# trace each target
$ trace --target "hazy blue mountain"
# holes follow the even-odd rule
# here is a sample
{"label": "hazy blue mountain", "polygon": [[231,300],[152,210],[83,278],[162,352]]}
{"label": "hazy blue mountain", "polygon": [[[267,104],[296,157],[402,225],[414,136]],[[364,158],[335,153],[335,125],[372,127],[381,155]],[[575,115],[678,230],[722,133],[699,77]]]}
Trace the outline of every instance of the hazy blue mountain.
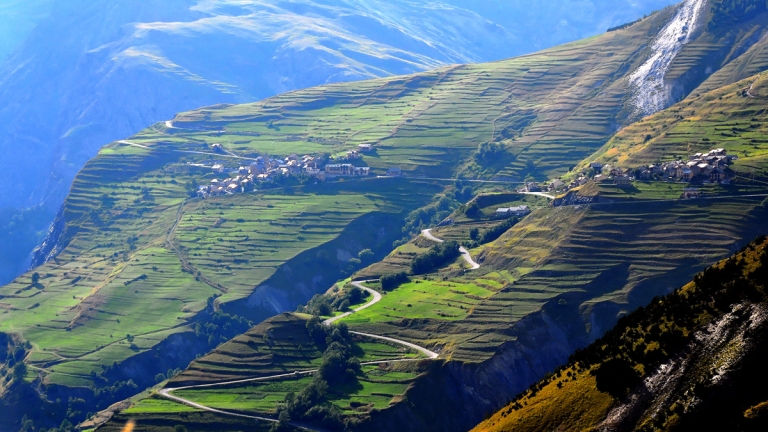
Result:
{"label": "hazy blue mountain", "polygon": [[[105,144],[130,135],[155,122],[171,118],[178,112],[209,104],[253,101],[283,92],[321,84],[409,73],[446,64],[486,61],[514,56],[595,34],[674,2],[670,0],[559,0],[532,2],[525,0],[252,0],[0,0],[0,18],[11,17],[15,30],[3,29],[1,50],[15,49],[0,66],[0,187],[0,257],[11,257],[0,262],[0,283],[6,282],[24,265],[23,260],[41,235],[62,201],[76,172]],[[33,216],[19,217],[19,208],[40,207]],[[40,22],[21,43],[17,40],[36,22]],[[26,241],[9,241],[10,236],[20,237]]]}
{"label": "hazy blue mountain", "polygon": [[51,9],[54,0],[0,0],[0,41],[0,61],[5,60],[8,55],[19,45],[24,41],[26,37],[35,27],[39,22],[47,16]]}

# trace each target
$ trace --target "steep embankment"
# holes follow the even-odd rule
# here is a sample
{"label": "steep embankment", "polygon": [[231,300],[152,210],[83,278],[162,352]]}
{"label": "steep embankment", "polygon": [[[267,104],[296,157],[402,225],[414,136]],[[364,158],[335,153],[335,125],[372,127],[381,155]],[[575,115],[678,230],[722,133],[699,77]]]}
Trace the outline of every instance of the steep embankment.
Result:
{"label": "steep embankment", "polygon": [[603,338],[573,356],[570,364],[559,369],[547,379],[535,385],[507,407],[475,429],[481,431],[610,430],[764,430],[768,422],[764,409],[768,394],[764,389],[768,378],[764,368],[768,353],[765,348],[765,335],[768,328],[768,242],[763,237],[734,256],[696,276],[693,282],[667,297],[654,300],[649,306],[627,316]]}

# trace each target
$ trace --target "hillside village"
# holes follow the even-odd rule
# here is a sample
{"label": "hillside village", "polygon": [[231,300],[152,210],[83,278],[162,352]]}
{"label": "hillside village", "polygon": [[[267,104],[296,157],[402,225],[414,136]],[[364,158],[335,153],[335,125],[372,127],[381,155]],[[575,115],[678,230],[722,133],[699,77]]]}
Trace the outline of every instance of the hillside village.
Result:
{"label": "hillside village", "polygon": [[[527,182],[520,191],[527,192],[565,192],[585,184],[590,181],[603,184],[609,183],[621,187],[630,186],[633,181],[654,181],[677,182],[708,184],[730,184],[733,174],[728,167],[733,161],[739,158],[734,155],[728,155],[726,149],[718,148],[705,153],[697,153],[690,156],[688,161],[677,160],[626,170],[616,166],[594,162],[590,164],[590,172],[582,175],[568,184],[559,179],[555,179],[545,186],[541,186],[534,182]],[[693,188],[687,188],[683,198],[698,197]]]}
{"label": "hillside village", "polygon": [[[199,198],[204,198],[229,195],[255,190],[258,186],[273,183],[281,178],[294,177],[307,177],[319,182],[340,177],[366,177],[371,175],[371,168],[367,166],[359,166],[351,162],[361,159],[363,153],[369,153],[373,151],[373,147],[369,144],[360,144],[357,150],[347,151],[345,155],[334,157],[327,155],[316,156],[292,154],[283,159],[269,156],[258,156],[249,165],[240,166],[236,169],[229,167],[223,162],[215,162],[211,169],[215,177],[205,184],[198,184],[196,194]],[[398,177],[402,175],[402,169],[394,167],[387,170],[387,176]],[[214,152],[223,153],[223,148],[219,143],[212,146]]]}

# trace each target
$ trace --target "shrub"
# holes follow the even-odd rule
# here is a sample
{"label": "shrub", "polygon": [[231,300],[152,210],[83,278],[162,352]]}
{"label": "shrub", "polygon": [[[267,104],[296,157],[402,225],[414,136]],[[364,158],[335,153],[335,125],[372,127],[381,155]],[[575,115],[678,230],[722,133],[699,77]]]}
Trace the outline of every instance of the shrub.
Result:
{"label": "shrub", "polygon": [[26,364],[22,362],[17,362],[13,369],[13,373],[12,375],[14,380],[19,381],[23,380],[26,375],[27,371],[27,369]]}
{"label": "shrub", "polygon": [[512,218],[507,220],[501,224],[494,227],[483,233],[480,237],[478,241],[481,244],[485,244],[494,241],[513,227],[520,221],[516,218]]}
{"label": "shrub", "polygon": [[469,217],[473,217],[477,216],[480,212],[480,209],[476,202],[472,202],[466,209],[464,213],[465,213],[465,215]]}
{"label": "shrub", "polygon": [[440,266],[445,264],[460,256],[460,247],[458,243],[454,241],[449,241],[435,246],[427,253],[417,256],[412,263],[411,268],[413,274],[424,274],[429,272]]}
{"label": "shrub", "polygon": [[479,145],[478,149],[474,156],[476,163],[483,165],[492,165],[504,156],[506,152],[506,148],[505,144],[493,143],[486,142]]}
{"label": "shrub", "polygon": [[601,364],[593,373],[596,379],[598,390],[609,394],[617,399],[622,399],[636,386],[641,382],[641,378],[639,374],[628,361],[622,358],[615,358]]}
{"label": "shrub", "polygon": [[383,290],[388,291],[394,290],[403,284],[409,282],[409,278],[405,272],[401,272],[394,274],[386,275],[381,278],[381,285]]}
{"label": "shrub", "polygon": [[304,312],[316,316],[328,316],[333,312],[333,308],[329,299],[327,296],[320,295],[318,294],[313,297],[307,304],[308,305],[304,308]]}
{"label": "shrub", "polygon": [[370,249],[365,249],[361,251],[360,251],[358,255],[358,257],[362,263],[366,264],[372,262],[375,256],[372,250]]}

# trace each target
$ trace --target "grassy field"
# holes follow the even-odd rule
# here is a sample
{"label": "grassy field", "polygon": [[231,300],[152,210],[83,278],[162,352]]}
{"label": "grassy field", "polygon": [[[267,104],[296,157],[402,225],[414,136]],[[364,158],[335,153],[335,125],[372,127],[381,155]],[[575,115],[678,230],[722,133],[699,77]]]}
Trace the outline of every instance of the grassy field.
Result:
{"label": "grassy field", "polygon": [[[557,380],[548,383],[536,396],[519,401],[524,405],[521,409],[505,409],[495,414],[476,427],[473,432],[518,430],[546,432],[565,426],[572,430],[588,430],[600,422],[614,405],[614,401],[611,396],[597,390],[595,378],[587,372],[577,373],[572,370],[562,371],[563,375],[574,373],[577,379],[571,379]],[[562,408],[569,407],[568,411]]]}
{"label": "grassy field", "polygon": [[403,318],[416,319],[434,319],[457,320],[465,318],[475,305],[494,294],[488,288],[472,284],[417,279],[400,287],[394,291],[385,294],[383,300],[371,307],[356,313],[342,320],[350,325],[362,323],[374,323],[386,321],[399,320]]}
{"label": "grassy field", "polygon": [[[221,382],[271,376],[314,369],[320,364],[322,355],[312,340],[306,328],[306,317],[292,314],[283,314],[266,321],[194,362],[188,370],[171,380],[172,387]],[[342,410],[351,413],[358,413],[387,407],[394,397],[402,395],[408,387],[420,374],[418,362],[363,366],[362,373],[356,382],[330,389],[330,400]],[[258,414],[274,414],[277,403],[282,402],[288,392],[298,392],[312,381],[311,375],[293,378],[279,379],[199,389],[180,390],[173,394],[209,407]],[[356,358],[363,362],[422,358],[421,354],[402,347],[357,337],[351,349]],[[160,413],[183,413],[196,411],[186,406],[155,397],[140,400],[122,413],[138,415]]]}
{"label": "grassy field", "polygon": [[[231,169],[248,162],[222,155],[183,152],[209,152],[212,144],[221,143],[227,151],[248,158],[259,154],[322,153],[335,154],[363,143],[375,144],[376,151],[362,160],[378,173],[398,165],[411,175],[446,176],[466,167],[480,142],[503,140],[514,162],[487,172],[520,179],[528,175],[543,179],[560,174],[608,141],[622,109],[621,95],[625,90],[620,71],[636,60],[645,35],[658,26],[654,17],[628,29],[511,60],[482,65],[457,66],[411,76],[313,88],[272,98],[255,104],[207,108],[177,115],[173,130],[157,124],[130,139],[146,149],[119,143],[106,147],[78,176],[63,211],[62,251],[56,260],[37,270],[43,277],[40,287],[29,289],[29,273],[1,290],[0,331],[20,333],[36,346],[31,363],[57,383],[86,385],[90,371],[146,350],[173,333],[186,330],[183,323],[202,309],[210,295],[222,295],[221,303],[242,299],[290,258],[336,238],[351,221],[373,211],[396,213],[424,205],[435,192],[393,196],[381,182],[346,182],[358,192],[330,199],[319,185],[311,194],[283,197],[265,195],[186,203],[186,186],[191,180],[206,181],[212,174],[191,165],[219,161]],[[145,310],[145,299],[153,306]],[[128,344],[128,333],[136,339]]]}
{"label": "grassy field", "polygon": [[[312,381],[312,376],[298,379],[291,379],[247,385],[209,389],[200,389],[182,390],[174,393],[175,395],[212,408],[222,409],[254,414],[275,415],[276,405],[282,402],[289,392],[298,393]],[[364,366],[361,376],[354,382],[342,386],[332,387],[329,391],[329,400],[347,414],[367,412],[373,409],[383,409],[390,405],[393,399],[404,394],[410,384],[418,377],[419,373],[393,369],[391,366]],[[138,413],[153,412],[155,399],[147,399],[136,406],[129,412]],[[168,412],[173,411],[172,407],[168,407]]]}

